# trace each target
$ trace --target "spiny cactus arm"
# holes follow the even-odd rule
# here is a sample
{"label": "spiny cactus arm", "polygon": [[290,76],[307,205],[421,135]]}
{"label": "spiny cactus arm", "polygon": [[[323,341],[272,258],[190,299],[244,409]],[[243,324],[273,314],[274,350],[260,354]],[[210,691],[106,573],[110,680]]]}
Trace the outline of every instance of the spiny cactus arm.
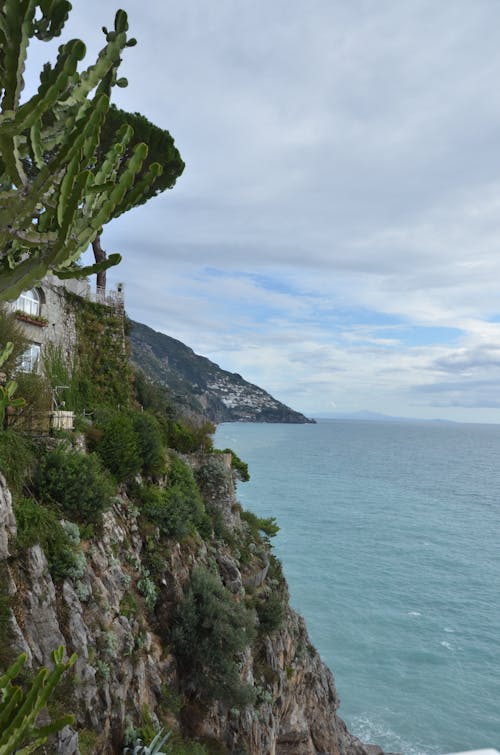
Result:
{"label": "spiny cactus arm", "polygon": [[130,126],[126,125],[119,129],[116,136],[116,143],[111,146],[104,156],[97,170],[92,187],[89,188],[87,199],[87,209],[90,214],[94,214],[97,210],[103,195],[110,193],[115,185],[120,166],[122,165],[124,153],[133,136],[133,130]]}
{"label": "spiny cactus arm", "polygon": [[[36,36],[39,40],[47,41],[60,34],[72,5],[66,0],[3,0],[0,10],[0,87],[3,91],[2,106],[2,111],[11,110],[17,107],[24,84],[23,76],[28,45],[31,37]],[[41,10],[41,15],[35,19],[37,9]]]}
{"label": "spiny cactus arm", "polygon": [[124,170],[120,176],[118,182],[107,199],[104,201],[100,210],[91,222],[92,227],[96,232],[100,230],[106,222],[112,218],[114,210],[121,202],[126,192],[133,184],[136,175],[140,170],[147,155],[147,145],[142,143],[135,146],[132,155],[128,161]]}
{"label": "spiny cactus arm", "polygon": [[25,231],[14,229],[10,235],[21,242],[23,247],[30,247],[37,248],[43,245],[50,245],[55,243],[58,237],[56,232],[38,232],[33,228]]}
{"label": "spiny cactus arm", "polygon": [[[0,678],[0,691],[4,689],[8,686],[9,682],[17,676],[24,665],[27,659],[27,655],[25,653],[21,653],[16,660],[4,673]],[[12,351],[12,348],[8,355],[2,360],[1,364],[2,366]],[[2,354],[3,357],[3,351]]]}
{"label": "spiny cactus arm", "polygon": [[38,4],[42,13],[42,17],[35,21],[34,28],[34,35],[40,40],[45,41],[49,41],[60,34],[68,17],[71,7],[71,3],[67,0],[40,0]]}
{"label": "spiny cactus arm", "polygon": [[13,712],[17,709],[22,699],[22,690],[20,687],[16,687],[9,684],[8,688],[2,690],[6,697],[1,706],[0,719],[0,730],[2,732],[7,723],[12,717]]}
{"label": "spiny cactus arm", "polygon": [[86,189],[91,176],[90,171],[81,171],[76,178],[72,190],[65,203],[65,209],[60,227],[59,237],[54,249],[53,259],[51,260],[51,264],[58,266],[62,264],[67,258],[67,252],[65,245],[69,234],[72,229],[74,220],[79,206],[85,195]]}
{"label": "spiny cactus arm", "polygon": [[28,755],[34,752],[47,741],[48,737],[56,733],[66,726],[74,723],[74,715],[66,715],[55,720],[49,725],[32,730],[29,736],[37,736],[36,740],[21,749],[16,749],[16,755]]}
{"label": "spiny cactus arm", "polygon": [[33,153],[35,164],[38,169],[42,169],[44,167],[43,150],[41,138],[40,121],[35,121],[30,129],[30,141]]}
{"label": "spiny cactus arm", "polygon": [[2,80],[1,84],[3,89],[2,112],[13,109],[18,105],[24,84],[23,74],[29,40],[33,32],[33,21],[36,9],[36,0],[4,0],[1,11],[2,15],[2,24],[5,36],[5,42],[2,48]]}
{"label": "spiny cactus arm", "polygon": [[10,177],[12,183],[17,187],[21,187],[27,184],[27,178],[21,160],[19,149],[19,137],[9,137],[3,130],[0,134],[0,153],[5,164],[6,170]]}
{"label": "spiny cactus arm", "polygon": [[54,274],[61,279],[77,278],[81,278],[101,272],[120,263],[122,259],[120,253],[113,253],[104,261],[92,265],[79,268],[77,267],[73,267],[58,269],[52,269]]}
{"label": "spiny cactus arm", "polygon": [[99,184],[114,178],[122,155],[133,137],[133,128],[126,124],[118,130],[116,137],[116,141],[105,154],[95,176],[95,184]]}
{"label": "spiny cactus arm", "polygon": [[[13,342],[8,341],[5,345],[0,353],[0,367],[2,367],[9,358],[12,353],[14,346]],[[4,677],[0,678],[0,690],[2,687],[2,681]],[[22,667],[23,661],[18,668]]]}
{"label": "spiny cactus arm", "polygon": [[[101,126],[109,105],[109,100],[106,95],[100,95],[94,102],[93,112],[74,143],[72,148],[65,157],[71,159],[62,180],[58,198],[57,213],[57,221],[60,227],[58,246],[65,243],[79,203],[83,198],[90,179],[90,172],[81,168],[87,165],[97,145]],[[55,264],[60,264],[59,260],[54,260]],[[56,249],[56,257],[58,253]]]}
{"label": "spiny cactus arm", "polygon": [[134,39],[127,40],[128,20],[126,12],[122,10],[118,10],[115,17],[114,27],[114,31],[110,32],[105,31],[107,44],[99,53],[96,62],[80,75],[80,80],[79,84],[75,86],[67,103],[75,103],[83,101],[87,96],[107,75],[111,71],[116,71],[121,61],[120,56],[123,50],[127,46],[131,46],[136,43]]}
{"label": "spiny cactus arm", "polygon": [[139,204],[141,200],[154,182],[163,172],[162,166],[158,163],[152,163],[143,178],[132,186],[130,190],[125,194],[122,201],[115,211],[113,216],[115,218]]}
{"label": "spiny cactus arm", "polygon": [[[72,717],[61,718],[46,727],[39,729],[35,728],[36,721],[39,714],[46,705],[55,687],[63,673],[75,663],[77,655],[73,654],[65,663],[63,659],[64,649],[63,646],[52,652],[54,667],[50,672],[43,666],[33,681],[31,689],[9,725],[0,732],[0,755],[9,755],[17,750],[27,738],[40,737],[41,742],[45,740],[49,734],[58,730],[58,725],[72,722]],[[30,743],[27,747],[31,746],[35,743]],[[33,751],[28,749],[27,752]]]}
{"label": "spiny cactus arm", "polygon": [[41,280],[46,273],[47,269],[46,265],[35,256],[34,256],[19,263],[15,268],[0,272],[0,301],[10,301],[15,299],[25,290],[31,288],[36,281]]}
{"label": "spiny cactus arm", "polygon": [[18,109],[13,119],[9,118],[10,113],[6,113],[2,124],[7,133],[14,131],[18,133],[28,128],[45,113],[49,111],[59,99],[66,89],[70,80],[76,73],[78,62],[85,57],[85,46],[81,40],[73,40],[59,48],[59,53],[56,65],[49,76],[45,77],[39,87],[38,92]]}
{"label": "spiny cactus arm", "polygon": [[30,717],[35,710],[37,699],[41,693],[43,685],[48,674],[48,670],[43,667],[39,671],[32,683],[30,691],[18,707],[9,723],[0,734],[0,744],[5,746],[9,745],[13,747],[17,744],[21,742],[27,728],[32,726],[33,721]]}

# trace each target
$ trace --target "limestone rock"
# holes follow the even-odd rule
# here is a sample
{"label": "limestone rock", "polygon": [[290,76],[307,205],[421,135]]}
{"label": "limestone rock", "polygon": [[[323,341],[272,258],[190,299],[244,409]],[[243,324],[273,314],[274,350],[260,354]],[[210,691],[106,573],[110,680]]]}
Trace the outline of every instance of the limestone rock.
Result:
{"label": "limestone rock", "polygon": [[9,538],[15,537],[16,533],[16,523],[12,507],[12,497],[10,491],[7,486],[5,479],[0,472],[0,561],[9,558]]}
{"label": "limestone rock", "polygon": [[[175,706],[183,689],[183,676],[168,646],[170,623],[194,568],[217,568],[222,580],[237,602],[248,599],[252,593],[265,595],[274,589],[268,579],[269,558],[264,546],[247,553],[244,562],[230,545],[196,540],[169,544],[156,585],[160,593],[153,614],[147,611],[138,584],[146,568],[143,542],[136,520],[138,515],[123,493],[106,513],[100,537],[84,544],[86,572],[77,582],[67,579],[54,586],[43,551],[37,544],[23,556],[22,569],[9,562],[8,591],[16,605],[11,621],[11,652],[26,652],[33,668],[50,663],[50,651],[62,644],[78,655],[63,707],[76,715],[75,728],[67,727],[59,734],[52,750],[59,755],[76,755],[79,751],[77,731],[87,730],[95,740],[94,755],[112,755],[122,752],[125,728],[140,725],[146,715],[174,727],[181,725],[185,735],[215,739],[231,754],[266,755],[369,755],[369,751],[348,730],[336,713],[339,703],[332,675],[310,644],[304,621],[286,605],[283,626],[241,654],[241,679],[256,689],[256,703],[240,710],[216,701],[199,703],[196,695],[186,695],[180,716]],[[220,512],[225,525],[235,537],[247,537],[236,500],[231,470],[226,460],[215,459],[225,481],[213,495],[213,503]],[[9,558],[8,539],[16,531],[9,492],[0,477],[0,558]],[[151,532],[152,543],[158,543],[158,532]]]}

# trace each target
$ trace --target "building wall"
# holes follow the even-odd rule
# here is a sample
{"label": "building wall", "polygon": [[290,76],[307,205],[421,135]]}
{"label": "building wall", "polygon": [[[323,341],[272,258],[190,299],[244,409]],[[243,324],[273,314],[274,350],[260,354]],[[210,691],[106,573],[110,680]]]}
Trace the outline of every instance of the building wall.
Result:
{"label": "building wall", "polygon": [[[70,359],[74,351],[76,340],[75,318],[66,305],[66,291],[71,291],[76,294],[88,298],[90,285],[85,281],[62,281],[54,276],[47,276],[39,285],[35,287],[40,296],[40,317],[45,318],[47,323],[30,322],[23,320],[18,320],[27,339],[33,344],[40,346],[42,355],[48,342],[61,347],[65,356]],[[16,308],[15,301],[12,308]]]}
{"label": "building wall", "polygon": [[[27,339],[34,345],[40,347],[40,354],[43,360],[43,352],[49,343],[61,348],[68,364],[72,364],[77,342],[77,337],[75,315],[72,307],[67,306],[67,291],[88,300],[93,300],[123,312],[123,284],[118,284],[116,291],[110,291],[105,297],[104,292],[91,293],[90,286],[87,280],[70,279],[62,281],[55,276],[49,275],[44,278],[39,285],[34,287],[39,295],[40,301],[40,322],[26,314],[25,318],[21,315],[18,321]],[[11,306],[15,310],[19,308],[14,301]]]}

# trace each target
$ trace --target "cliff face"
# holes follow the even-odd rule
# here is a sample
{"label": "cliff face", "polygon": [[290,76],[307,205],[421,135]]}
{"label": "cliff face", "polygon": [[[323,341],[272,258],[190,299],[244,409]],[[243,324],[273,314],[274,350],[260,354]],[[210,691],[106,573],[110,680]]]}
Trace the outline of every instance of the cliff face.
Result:
{"label": "cliff face", "polygon": [[[211,487],[208,504],[216,508],[225,533],[225,539],[191,537],[162,547],[156,599],[148,604],[148,585],[152,546],[160,540],[156,530],[141,531],[137,508],[123,492],[105,515],[101,534],[81,544],[86,564],[75,578],[54,582],[49,572],[46,556],[38,544],[21,553],[16,546],[16,524],[9,490],[0,475],[0,574],[9,596],[10,607],[3,617],[3,662],[25,651],[31,668],[50,663],[50,651],[61,644],[79,656],[75,667],[58,689],[50,714],[72,711],[77,715],[74,729],[67,727],[47,751],[70,755],[77,753],[121,753],[127,730],[158,721],[186,736],[204,741],[211,752],[259,755],[366,755],[367,749],[349,733],[336,712],[338,701],[332,676],[310,644],[304,622],[288,605],[285,583],[274,567],[268,548],[251,548],[246,559],[235,544],[246,530],[236,499],[229,457],[213,457],[219,472],[217,487]],[[259,638],[240,655],[240,678],[254,689],[254,703],[242,707],[204,698],[188,681],[168,642],[170,624],[195,568],[215,568],[236,603],[282,591],[284,613],[278,629],[259,632]]]}
{"label": "cliff face", "polygon": [[132,361],[150,378],[168,388],[178,405],[199,413],[216,423],[234,421],[257,422],[304,423],[311,422],[305,416],[281,403],[261,388],[246,381],[239,374],[227,372],[205,357],[196,354],[188,347],[179,341],[139,323],[132,322],[129,337]]}

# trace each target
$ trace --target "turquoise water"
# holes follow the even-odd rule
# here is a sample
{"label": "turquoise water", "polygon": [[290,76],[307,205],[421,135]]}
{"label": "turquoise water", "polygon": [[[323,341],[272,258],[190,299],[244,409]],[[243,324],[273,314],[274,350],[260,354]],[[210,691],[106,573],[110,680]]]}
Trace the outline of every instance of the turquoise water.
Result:
{"label": "turquoise water", "polygon": [[500,426],[336,421],[311,425],[223,424],[216,430],[216,446],[233,448],[250,465],[251,481],[238,486],[238,496],[244,506],[263,516],[276,516],[281,527],[274,548],[283,562],[293,604],[306,618],[312,641],[334,673],[341,702],[340,713],[358,737],[404,755],[438,754],[490,747],[500,748]]}

